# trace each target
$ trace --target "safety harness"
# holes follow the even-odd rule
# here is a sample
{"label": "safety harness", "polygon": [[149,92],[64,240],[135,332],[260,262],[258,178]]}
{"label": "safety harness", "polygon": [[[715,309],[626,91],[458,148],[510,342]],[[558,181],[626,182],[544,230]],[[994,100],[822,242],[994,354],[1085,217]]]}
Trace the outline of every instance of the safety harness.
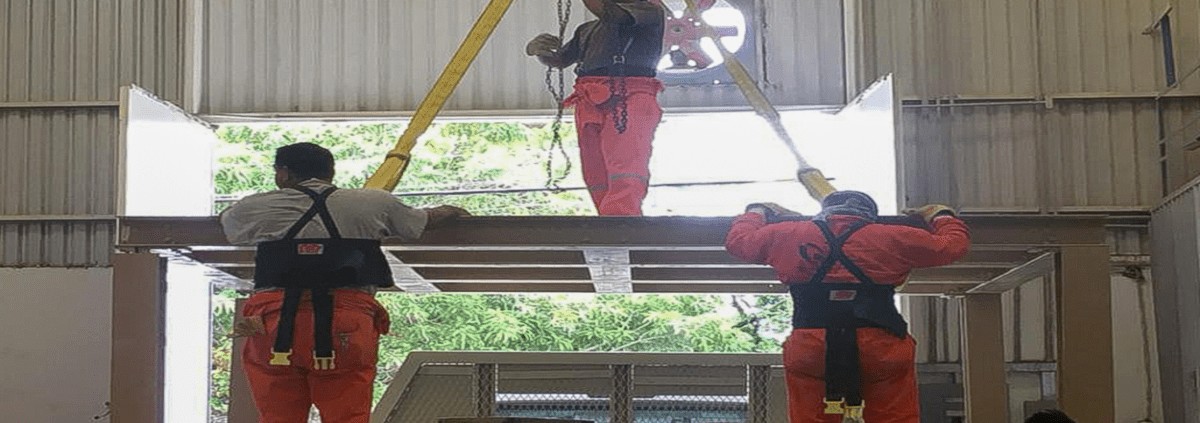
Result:
{"label": "safety harness", "polygon": [[[338,288],[371,286],[388,287],[393,285],[391,271],[380,247],[380,241],[371,239],[347,239],[342,237],[326,205],[326,200],[337,188],[330,188],[319,194],[305,186],[294,188],[312,198],[313,204],[306,212],[288,231],[283,239],[260,243],[257,247],[255,280],[255,289],[283,288],[284,294],[270,365],[290,366],[296,314],[305,292],[311,293],[314,334],[314,368],[318,370],[330,370],[335,368],[332,335],[333,309],[333,290]],[[330,238],[296,239],[297,234],[317,216],[319,216]]]}
{"label": "safety harness", "polygon": [[[895,286],[875,283],[864,271],[845,255],[842,247],[855,233],[871,223],[865,220],[855,221],[843,234],[835,235],[825,220],[813,220],[827,242],[829,251],[827,256],[807,283],[791,284],[789,288],[793,301],[793,328],[817,329],[825,330],[825,392],[826,414],[840,414],[851,420],[861,420],[864,406],[860,364],[857,340],[857,329],[867,327],[881,328],[903,340],[907,335],[907,324],[894,305]],[[826,281],[826,274],[839,264],[852,274],[858,281]]]}

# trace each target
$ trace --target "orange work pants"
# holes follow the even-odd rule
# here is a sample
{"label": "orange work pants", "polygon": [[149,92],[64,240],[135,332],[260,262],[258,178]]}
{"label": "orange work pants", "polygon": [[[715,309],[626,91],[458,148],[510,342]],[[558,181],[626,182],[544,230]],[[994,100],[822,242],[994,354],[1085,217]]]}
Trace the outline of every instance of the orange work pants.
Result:
{"label": "orange work pants", "polygon": [[286,366],[269,365],[284,294],[282,290],[256,293],[248,301],[242,313],[244,317],[261,317],[267,333],[248,337],[241,357],[259,415],[261,423],[306,423],[311,406],[315,404],[324,423],[369,423],[372,403],[373,383],[375,379],[379,336],[388,332],[389,321],[387,313],[371,294],[356,290],[340,289],[334,291],[333,336],[335,369],[315,370],[313,364],[313,314],[309,293],[302,299],[296,316],[291,364]]}
{"label": "orange work pants", "polygon": [[[915,361],[915,342],[911,336],[900,339],[879,328],[860,328],[857,333],[861,369],[864,404],[864,421],[871,423],[920,423]],[[784,363],[786,371],[790,423],[842,423],[842,415],[824,415],[825,379],[825,334],[823,329],[795,329],[784,343]]]}
{"label": "orange work pants", "polygon": [[662,110],[657,101],[657,94],[664,88],[659,80],[648,77],[625,77],[627,97],[626,102],[627,119],[625,133],[619,132],[616,127],[617,100],[613,98],[608,77],[581,77],[576,81],[574,93],[564,101],[567,106],[574,106],[580,150],[580,157],[583,176],[598,214],[604,216],[642,216],[642,203],[647,194],[650,175],[649,166],[654,135],[662,117]]}

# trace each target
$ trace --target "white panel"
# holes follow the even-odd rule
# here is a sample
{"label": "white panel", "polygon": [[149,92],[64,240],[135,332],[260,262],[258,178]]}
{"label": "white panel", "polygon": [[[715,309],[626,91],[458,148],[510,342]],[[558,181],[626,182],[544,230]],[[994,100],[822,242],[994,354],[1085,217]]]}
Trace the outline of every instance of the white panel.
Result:
{"label": "white panel", "polygon": [[[487,2],[483,0],[413,0],[400,2],[385,0],[349,0],[335,4],[318,0],[283,0],[272,2],[218,0],[207,3],[205,72],[206,76],[203,110],[210,114],[246,112],[320,112],[411,111],[417,107]],[[770,80],[766,93],[780,105],[840,105],[845,97],[841,1],[835,0],[761,0],[767,22],[764,57]],[[554,105],[544,83],[544,68],[522,52],[525,42],[540,32],[557,32],[554,0],[525,0],[515,2],[446,106],[447,115],[471,111],[548,110]],[[666,107],[704,107],[745,105],[744,97],[733,87],[673,87],[661,96]],[[581,2],[574,2],[571,29],[587,19]]]}
{"label": "white panel", "polygon": [[1200,178],[1171,197],[1154,212],[1151,223],[1155,307],[1158,332],[1158,348],[1162,379],[1164,421],[1200,422],[1200,411],[1190,406],[1198,403],[1195,375],[1200,369],[1200,308],[1200,216]]}
{"label": "white panel", "polygon": [[166,294],[164,372],[164,404],[165,422],[177,423],[208,423],[208,415],[211,333],[210,324],[212,312],[211,303],[211,278],[206,276],[207,267],[171,261],[168,267]]}
{"label": "white panel", "polygon": [[1116,421],[1138,421],[1148,417],[1162,422],[1160,393],[1156,382],[1158,378],[1157,351],[1155,347],[1154,314],[1150,281],[1138,281],[1120,276],[1113,276],[1112,283],[1114,380]]}
{"label": "white panel", "polygon": [[119,214],[126,216],[207,216],[212,214],[214,192],[214,149],[218,139],[209,126],[175,106],[157,99],[151,94],[135,87],[129,90],[122,103],[123,128],[121,145],[122,201]]}
{"label": "white panel", "polygon": [[109,400],[111,339],[111,269],[8,269],[0,268],[0,309],[6,317],[0,321],[0,356],[0,411],[5,422],[92,422],[105,411],[105,402]]}

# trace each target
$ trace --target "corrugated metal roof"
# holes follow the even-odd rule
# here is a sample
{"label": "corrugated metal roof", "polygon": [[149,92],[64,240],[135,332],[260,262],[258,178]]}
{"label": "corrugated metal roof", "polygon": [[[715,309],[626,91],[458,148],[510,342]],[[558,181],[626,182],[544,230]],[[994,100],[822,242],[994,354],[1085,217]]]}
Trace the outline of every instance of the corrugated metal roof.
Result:
{"label": "corrugated metal roof", "polygon": [[182,68],[183,62],[183,12],[180,5],[185,0],[122,0],[114,2],[19,0],[0,0],[0,28],[0,56],[6,59],[0,66],[0,102],[97,101],[117,101],[119,86],[133,82],[173,101],[180,102],[183,92]]}
{"label": "corrugated metal roof", "polygon": [[[205,113],[410,111],[416,108],[487,2],[483,0],[415,0],[400,2],[381,0],[348,0],[334,4],[316,0],[295,0],[264,3],[227,0],[211,1],[206,15],[207,45],[204,68],[206,79],[203,109]],[[767,27],[765,60],[772,84],[767,93],[781,105],[827,105],[845,102],[841,2],[836,0],[763,0]],[[522,52],[526,41],[541,32],[557,32],[554,1],[516,1],[445,108],[447,112],[502,110],[549,110],[554,105],[544,85],[544,68]],[[662,96],[663,105],[703,107],[745,104],[742,95],[733,87],[676,87]],[[586,20],[583,7],[573,7],[571,28]]]}
{"label": "corrugated metal roof", "polygon": [[[33,215],[94,216],[113,215],[115,199],[115,166],[118,112],[116,108],[93,108],[89,109],[55,109],[12,111],[0,111],[0,139],[4,140],[0,168],[0,215],[9,216]],[[0,224],[0,266],[29,265],[75,266],[107,264],[112,243],[112,223],[89,222],[53,223],[30,222],[10,222]]]}

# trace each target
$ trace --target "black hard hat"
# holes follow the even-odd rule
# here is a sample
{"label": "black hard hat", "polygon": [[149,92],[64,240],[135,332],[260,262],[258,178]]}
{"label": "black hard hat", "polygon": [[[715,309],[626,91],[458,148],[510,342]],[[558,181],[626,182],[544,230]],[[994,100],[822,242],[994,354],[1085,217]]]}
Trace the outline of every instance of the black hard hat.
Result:
{"label": "black hard hat", "polygon": [[867,194],[860,191],[837,191],[826,196],[822,201],[822,208],[825,209],[841,206],[851,206],[856,209],[861,209],[868,212],[872,215],[878,215],[878,207],[875,201]]}

